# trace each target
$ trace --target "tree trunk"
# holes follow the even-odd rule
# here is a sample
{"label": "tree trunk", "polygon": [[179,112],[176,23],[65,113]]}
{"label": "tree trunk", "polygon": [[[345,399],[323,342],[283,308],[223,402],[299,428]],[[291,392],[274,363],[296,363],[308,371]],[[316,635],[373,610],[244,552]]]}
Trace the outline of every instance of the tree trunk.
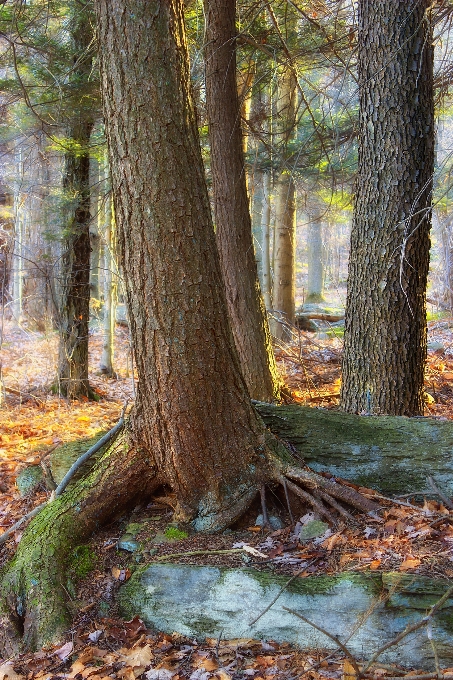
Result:
{"label": "tree trunk", "polygon": [[23,245],[25,214],[24,205],[25,198],[22,194],[23,189],[22,185],[24,178],[24,169],[22,155],[22,149],[19,148],[16,157],[16,162],[17,182],[15,186],[14,192],[14,248],[12,262],[12,268],[13,272],[12,281],[12,313],[16,323],[20,324],[22,318],[23,304]]}
{"label": "tree trunk", "polygon": [[104,168],[104,185],[105,195],[102,213],[104,217],[104,256],[103,260],[104,266],[104,292],[103,325],[104,332],[103,349],[100,365],[101,372],[109,376],[115,376],[113,365],[114,347],[114,336],[116,316],[117,294],[117,285],[116,262],[115,254],[116,250],[116,227],[112,207],[112,197],[110,187],[108,164]]}
{"label": "tree trunk", "polygon": [[271,266],[271,254],[270,250],[271,236],[271,203],[270,190],[271,174],[267,172],[262,176],[263,184],[263,211],[262,235],[263,239],[262,246],[262,257],[263,285],[262,290],[264,303],[267,311],[272,310],[272,289]]}
{"label": "tree trunk", "polygon": [[271,401],[279,398],[279,383],[264,304],[261,296],[254,253],[243,153],[240,109],[236,82],[235,1],[205,0],[206,26],[206,99],[209,127],[216,235],[230,319],[243,374],[251,397],[258,400]]}
{"label": "tree trunk", "polygon": [[359,68],[360,114],[359,160],[355,208],[351,240],[343,368],[342,407],[348,412],[405,415],[423,414],[423,388],[426,353],[426,285],[429,261],[433,162],[434,150],[432,26],[429,0],[412,0],[404,2],[361,0],[359,28]]}
{"label": "tree trunk", "polygon": [[[92,113],[83,107],[83,91],[80,95],[81,105],[80,111],[75,111],[68,133],[70,143],[65,155],[65,165],[63,182],[65,223],[61,278],[61,294],[59,310],[59,328],[60,334],[57,385],[60,393],[69,398],[91,397],[91,392],[88,381],[88,333],[90,290],[90,255],[91,251],[90,238],[90,164],[89,143],[93,124]],[[81,12],[73,19],[72,34],[75,53],[77,86],[81,87],[88,82],[91,72],[91,58],[86,58],[92,38],[92,29],[85,12]]]}
{"label": "tree trunk", "polygon": [[323,257],[322,221],[322,213],[320,209],[309,210],[309,222],[307,228],[308,274],[306,296],[305,303],[319,303],[324,300],[323,293],[324,278]]}
{"label": "tree trunk", "polygon": [[294,492],[315,505],[332,523],[336,521],[321,501],[299,487],[303,485],[324,499],[339,498],[365,511],[376,510],[375,504],[347,489],[308,470],[296,469],[287,450],[270,436],[251,405],[230,330],[190,88],[190,76],[183,21],[182,1],[130,0],[126,9],[122,0],[97,0],[101,75],[117,222],[135,357],[139,379],[136,402],[127,426],[88,474],[40,512],[25,532],[16,556],[4,572],[0,590],[0,652],[9,654],[21,645],[36,646],[59,639],[68,621],[63,577],[73,548],[110,516],[154,491],[158,485],[168,484],[177,495],[176,521],[190,521],[195,530],[211,532],[224,528],[242,514],[264,482],[287,483]]}
{"label": "tree trunk", "polygon": [[273,308],[276,319],[272,325],[272,331],[276,338],[290,341],[292,337],[291,327],[295,321],[295,268],[296,222],[295,185],[290,169],[287,165],[287,145],[294,131],[296,104],[296,78],[292,68],[287,68],[282,76],[278,104],[278,122],[281,151],[281,165],[275,187],[276,205],[274,260]]}

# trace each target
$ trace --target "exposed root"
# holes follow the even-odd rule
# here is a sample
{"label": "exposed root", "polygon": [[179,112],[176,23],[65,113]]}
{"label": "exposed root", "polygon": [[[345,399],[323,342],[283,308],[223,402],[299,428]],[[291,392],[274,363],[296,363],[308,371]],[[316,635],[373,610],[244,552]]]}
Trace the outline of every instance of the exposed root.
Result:
{"label": "exposed root", "polygon": [[317,511],[321,516],[325,517],[330,524],[334,526],[337,524],[336,520],[333,516],[327,509],[321,501],[316,499],[316,498],[306,491],[302,489],[292,482],[286,479],[286,482],[288,489],[311,505],[313,509]]}
{"label": "exposed root", "polygon": [[374,513],[381,509],[379,505],[367,498],[350,487],[343,486],[331,479],[328,479],[308,469],[304,469],[285,465],[281,471],[286,478],[292,480],[316,493],[321,492],[327,495],[340,500],[353,507],[365,513]]}
{"label": "exposed root", "polygon": [[333,508],[342,516],[349,521],[354,522],[354,518],[341,504],[336,501],[330,496],[322,491],[318,491],[314,496],[319,497],[325,501]]}

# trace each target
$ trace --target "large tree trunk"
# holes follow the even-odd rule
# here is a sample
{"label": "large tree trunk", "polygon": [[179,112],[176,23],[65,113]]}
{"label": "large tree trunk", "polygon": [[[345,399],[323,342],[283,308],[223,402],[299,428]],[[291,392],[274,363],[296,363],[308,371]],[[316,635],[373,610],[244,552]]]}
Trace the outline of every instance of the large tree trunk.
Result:
{"label": "large tree trunk", "polygon": [[235,0],[205,0],[206,26],[206,100],[209,126],[216,234],[221,266],[232,329],[244,377],[251,397],[258,400],[271,401],[279,398],[279,383],[264,304],[261,296],[254,253],[249,205],[247,193],[241,127],[241,115],[236,83],[236,53]]}
{"label": "large tree trunk", "polygon": [[[97,0],[102,83],[115,205],[135,357],[139,379],[136,402],[127,428],[94,466],[91,473],[42,510],[26,530],[14,561],[6,569],[0,588],[0,650],[9,653],[21,644],[36,646],[59,638],[68,621],[63,576],[72,549],[112,514],[152,492],[157,485],[168,484],[178,496],[175,520],[191,522],[193,529],[211,532],[225,527],[243,513],[265,481],[282,482],[288,477],[287,487],[334,521],[322,500],[340,498],[367,512],[376,506],[353,492],[312,472],[295,468],[286,449],[270,437],[250,402],[230,330],[197,133],[183,23],[182,1],[130,0],[126,9],[122,0]],[[300,488],[301,484],[320,496],[316,499]]]}
{"label": "large tree trunk", "polygon": [[[63,209],[65,216],[61,280],[61,292],[58,323],[60,335],[57,384],[59,392],[69,398],[90,397],[91,393],[88,381],[88,333],[90,290],[90,255],[91,251],[90,236],[90,164],[89,143],[94,121],[91,110],[86,110],[82,89],[80,95],[80,109],[74,112],[74,117],[68,131],[69,147],[65,154],[65,163],[63,183],[64,203]],[[91,73],[91,59],[87,57],[92,39],[92,27],[85,12],[81,11],[74,19],[71,32],[74,45],[76,66],[77,86],[82,87],[87,84]]]}
{"label": "large tree trunk", "polygon": [[349,412],[404,415],[423,414],[423,388],[426,351],[426,320],[425,297],[429,258],[434,141],[432,29],[429,0],[412,0],[405,2],[361,0],[359,28],[359,72],[360,106],[359,162],[356,199],[351,241],[343,368],[342,407]]}

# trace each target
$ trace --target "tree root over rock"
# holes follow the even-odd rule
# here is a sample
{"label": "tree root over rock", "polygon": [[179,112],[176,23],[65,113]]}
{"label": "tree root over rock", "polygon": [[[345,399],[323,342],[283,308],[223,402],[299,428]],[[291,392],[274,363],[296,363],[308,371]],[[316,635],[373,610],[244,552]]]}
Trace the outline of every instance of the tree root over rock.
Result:
{"label": "tree root over rock", "polygon": [[[139,449],[130,439],[127,423],[113,442],[96,462],[90,472],[83,478],[71,484],[63,494],[48,504],[31,522],[25,531],[14,558],[6,567],[0,583],[0,655],[8,657],[24,649],[35,649],[59,641],[71,623],[71,617],[68,606],[68,569],[75,547],[90,537],[100,526],[132,505],[149,498],[157,488],[168,481],[147,452]],[[374,513],[378,506],[349,487],[345,487],[310,470],[294,466],[288,452],[279,441],[268,433],[264,450],[259,456],[263,464],[251,477],[241,501],[232,491],[232,497],[218,497],[218,520],[214,529],[221,530],[243,513],[265,483],[277,483],[301,498],[335,526],[335,510],[344,516],[352,517],[339,501],[363,512]],[[191,518],[193,527],[199,526],[200,516]],[[206,497],[212,501],[210,490],[205,489]]]}

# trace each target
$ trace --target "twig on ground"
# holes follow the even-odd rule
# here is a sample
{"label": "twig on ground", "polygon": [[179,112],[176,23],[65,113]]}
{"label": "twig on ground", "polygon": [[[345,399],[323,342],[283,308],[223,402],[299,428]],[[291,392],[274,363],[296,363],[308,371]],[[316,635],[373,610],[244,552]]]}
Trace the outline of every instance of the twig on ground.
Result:
{"label": "twig on ground", "polygon": [[453,503],[450,498],[447,497],[439,488],[435,482],[432,476],[428,476],[428,482],[434,492],[441,498],[444,503],[449,509],[453,509]]}
{"label": "twig on ground", "polygon": [[249,622],[249,626],[254,625],[275,603],[280,597],[290,584],[297,578],[309,567],[316,562],[320,558],[314,558],[300,570],[289,579],[280,590],[276,596],[269,604],[256,618]]}
{"label": "twig on ground", "polygon": [[391,647],[396,645],[409,634],[417,630],[429,622],[432,618],[453,593],[453,586],[448,588],[442,597],[435,603],[426,616],[422,617],[419,621],[407,627],[392,640],[381,646],[370,658],[362,670],[362,676],[370,668],[382,653]]}
{"label": "twig on ground", "polygon": [[318,630],[325,635],[335,642],[338,646],[344,653],[350,661],[355,671],[358,678],[360,677],[361,673],[357,660],[354,657],[349,650],[337,637],[308,619],[299,613],[287,607],[283,606],[282,608],[295,616],[299,618],[309,625]]}
{"label": "twig on ground", "polygon": [[161,561],[167,559],[179,557],[194,556],[202,555],[221,554],[225,554],[242,553],[244,552],[243,548],[232,548],[234,549],[212,550],[200,550],[184,552],[176,553],[170,553],[156,557],[155,557],[153,561]]}

